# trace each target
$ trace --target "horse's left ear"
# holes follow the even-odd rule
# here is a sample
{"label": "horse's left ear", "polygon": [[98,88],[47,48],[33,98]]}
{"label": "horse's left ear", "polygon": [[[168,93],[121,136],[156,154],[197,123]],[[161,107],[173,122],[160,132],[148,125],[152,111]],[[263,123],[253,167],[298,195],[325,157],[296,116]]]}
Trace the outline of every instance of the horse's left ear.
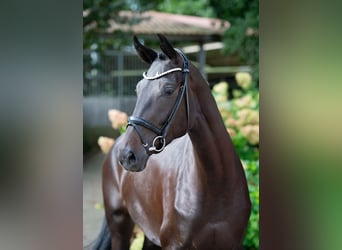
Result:
{"label": "horse's left ear", "polygon": [[157,34],[158,37],[160,41],[160,47],[161,49],[174,64],[178,64],[178,55],[174,48],[172,46],[169,42],[166,37],[160,34]]}
{"label": "horse's left ear", "polygon": [[149,65],[153,63],[153,62],[157,57],[157,53],[153,50],[149,48],[146,47],[140,43],[136,36],[134,36],[133,39],[134,46],[138,54],[140,59],[141,59]]}

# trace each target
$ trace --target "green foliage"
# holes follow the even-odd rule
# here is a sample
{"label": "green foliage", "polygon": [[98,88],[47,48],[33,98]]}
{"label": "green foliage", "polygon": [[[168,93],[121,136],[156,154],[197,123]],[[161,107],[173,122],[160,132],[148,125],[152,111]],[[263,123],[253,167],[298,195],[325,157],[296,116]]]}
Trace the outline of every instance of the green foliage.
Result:
{"label": "green foliage", "polygon": [[118,16],[117,13],[121,10],[129,8],[125,2],[125,1],[99,0],[83,0],[83,48],[88,49],[96,45],[96,49],[102,50],[107,49],[117,48],[122,41],[121,39],[117,40],[115,38],[115,33],[111,38],[107,33],[107,29],[110,27],[109,20],[118,20]]}
{"label": "green foliage", "polygon": [[[238,121],[242,118],[240,114],[242,113],[241,110],[248,111],[249,115],[247,114],[246,120],[243,124],[244,128],[239,129],[238,126],[234,127],[236,134],[232,139],[235,147],[237,150],[241,159],[255,160],[259,159],[259,143],[253,145],[250,141],[253,134],[245,134],[243,129],[249,126],[259,126],[259,121],[254,121],[251,117],[253,114],[253,112],[259,116],[259,106],[258,97],[259,93],[256,89],[252,89],[242,94],[239,100],[233,100],[235,99],[229,101],[232,114],[234,119]],[[249,103],[244,104],[245,100],[253,100]],[[260,137],[258,131],[256,136]]]}
{"label": "green foliage", "polygon": [[256,84],[258,84],[259,78],[258,70],[259,70],[259,0],[234,0],[230,1],[210,0],[210,4],[214,10],[216,17],[227,20],[231,23],[231,27],[225,32],[223,41],[224,43],[224,52],[230,54],[236,54],[239,56],[243,63],[253,66],[253,70],[252,74]]}
{"label": "green foliage", "polygon": [[252,209],[250,218],[246,233],[243,244],[245,249],[259,249],[259,160],[255,161],[244,161],[243,164],[245,167],[245,171],[248,183],[249,192],[252,205]]}
{"label": "green foliage", "polygon": [[233,143],[241,159],[251,159],[256,160],[254,159],[259,159],[259,152],[258,148],[254,147],[248,143],[248,140],[239,132],[238,131],[237,135],[232,138]]}
{"label": "green foliage", "polygon": [[214,11],[212,7],[210,4],[209,0],[190,0],[186,1],[172,0],[165,0],[160,3],[156,8],[160,11],[177,14],[190,15],[205,17],[213,17],[215,16]]}
{"label": "green foliage", "polygon": [[133,24],[141,20],[135,19],[131,19],[118,16],[119,12],[123,10],[142,11],[153,8],[159,2],[153,2],[145,0],[121,0],[117,1],[111,0],[83,0],[83,49],[97,49],[98,51],[111,50],[118,50],[124,45],[131,44],[132,34],[126,32],[116,31],[109,34],[107,30],[110,26],[110,20],[120,24]]}
{"label": "green foliage", "polygon": [[[227,82],[222,82],[214,86],[213,94],[226,127],[231,137],[240,158],[244,160],[259,160],[259,91],[255,88],[249,85],[246,89],[233,92],[235,98],[228,100],[227,97],[227,89],[229,86]],[[220,87],[225,85],[228,87]]]}

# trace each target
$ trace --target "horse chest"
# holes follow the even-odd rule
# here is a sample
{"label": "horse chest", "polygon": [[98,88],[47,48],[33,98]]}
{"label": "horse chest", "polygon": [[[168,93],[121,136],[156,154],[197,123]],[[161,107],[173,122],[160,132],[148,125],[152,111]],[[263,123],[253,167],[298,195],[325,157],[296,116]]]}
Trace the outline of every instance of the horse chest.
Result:
{"label": "horse chest", "polygon": [[160,245],[160,235],[163,230],[173,232],[172,234],[182,235],[180,238],[186,237],[193,230],[194,224],[201,216],[202,191],[203,187],[194,173],[189,170],[183,172],[181,171],[176,173],[166,167],[162,168],[153,161],[144,172],[137,174],[133,174],[126,172],[121,179],[121,192],[130,215],[135,223],[141,228],[149,239],[156,244]]}

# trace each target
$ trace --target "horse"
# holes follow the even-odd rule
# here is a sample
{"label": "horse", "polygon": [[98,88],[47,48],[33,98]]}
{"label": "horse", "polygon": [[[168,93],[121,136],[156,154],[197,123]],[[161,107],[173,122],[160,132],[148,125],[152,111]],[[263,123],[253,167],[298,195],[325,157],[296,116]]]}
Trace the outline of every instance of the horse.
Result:
{"label": "horse", "polygon": [[226,129],[207,82],[196,67],[190,62],[181,50],[173,48],[165,36],[158,34],[161,52],[157,52],[140,43],[136,36],[133,37],[134,46],[140,59],[149,65],[148,71],[143,73],[143,77],[136,86],[137,99],[133,114],[129,117],[126,132],[118,138],[104,161],[102,172],[102,185],[105,216],[105,220],[94,249],[129,249],[130,240],[135,223],[141,228],[145,237],[142,249],[163,249],[167,250],[184,249],[241,249],[251,210],[251,205],[246,178],[241,162]]}

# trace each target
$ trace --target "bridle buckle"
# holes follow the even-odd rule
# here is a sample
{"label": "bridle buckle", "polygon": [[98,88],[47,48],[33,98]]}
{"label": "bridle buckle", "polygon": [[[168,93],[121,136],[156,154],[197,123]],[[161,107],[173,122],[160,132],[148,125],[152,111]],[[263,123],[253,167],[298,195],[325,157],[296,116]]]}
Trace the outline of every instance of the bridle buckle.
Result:
{"label": "bridle buckle", "polygon": [[[148,149],[150,153],[151,152],[158,152],[156,153],[163,151],[164,147],[165,149],[166,142],[165,138],[162,136],[156,136],[153,140],[152,145],[153,146]],[[162,147],[158,148],[157,148],[155,144],[156,144],[157,140],[160,140],[162,143]]]}

